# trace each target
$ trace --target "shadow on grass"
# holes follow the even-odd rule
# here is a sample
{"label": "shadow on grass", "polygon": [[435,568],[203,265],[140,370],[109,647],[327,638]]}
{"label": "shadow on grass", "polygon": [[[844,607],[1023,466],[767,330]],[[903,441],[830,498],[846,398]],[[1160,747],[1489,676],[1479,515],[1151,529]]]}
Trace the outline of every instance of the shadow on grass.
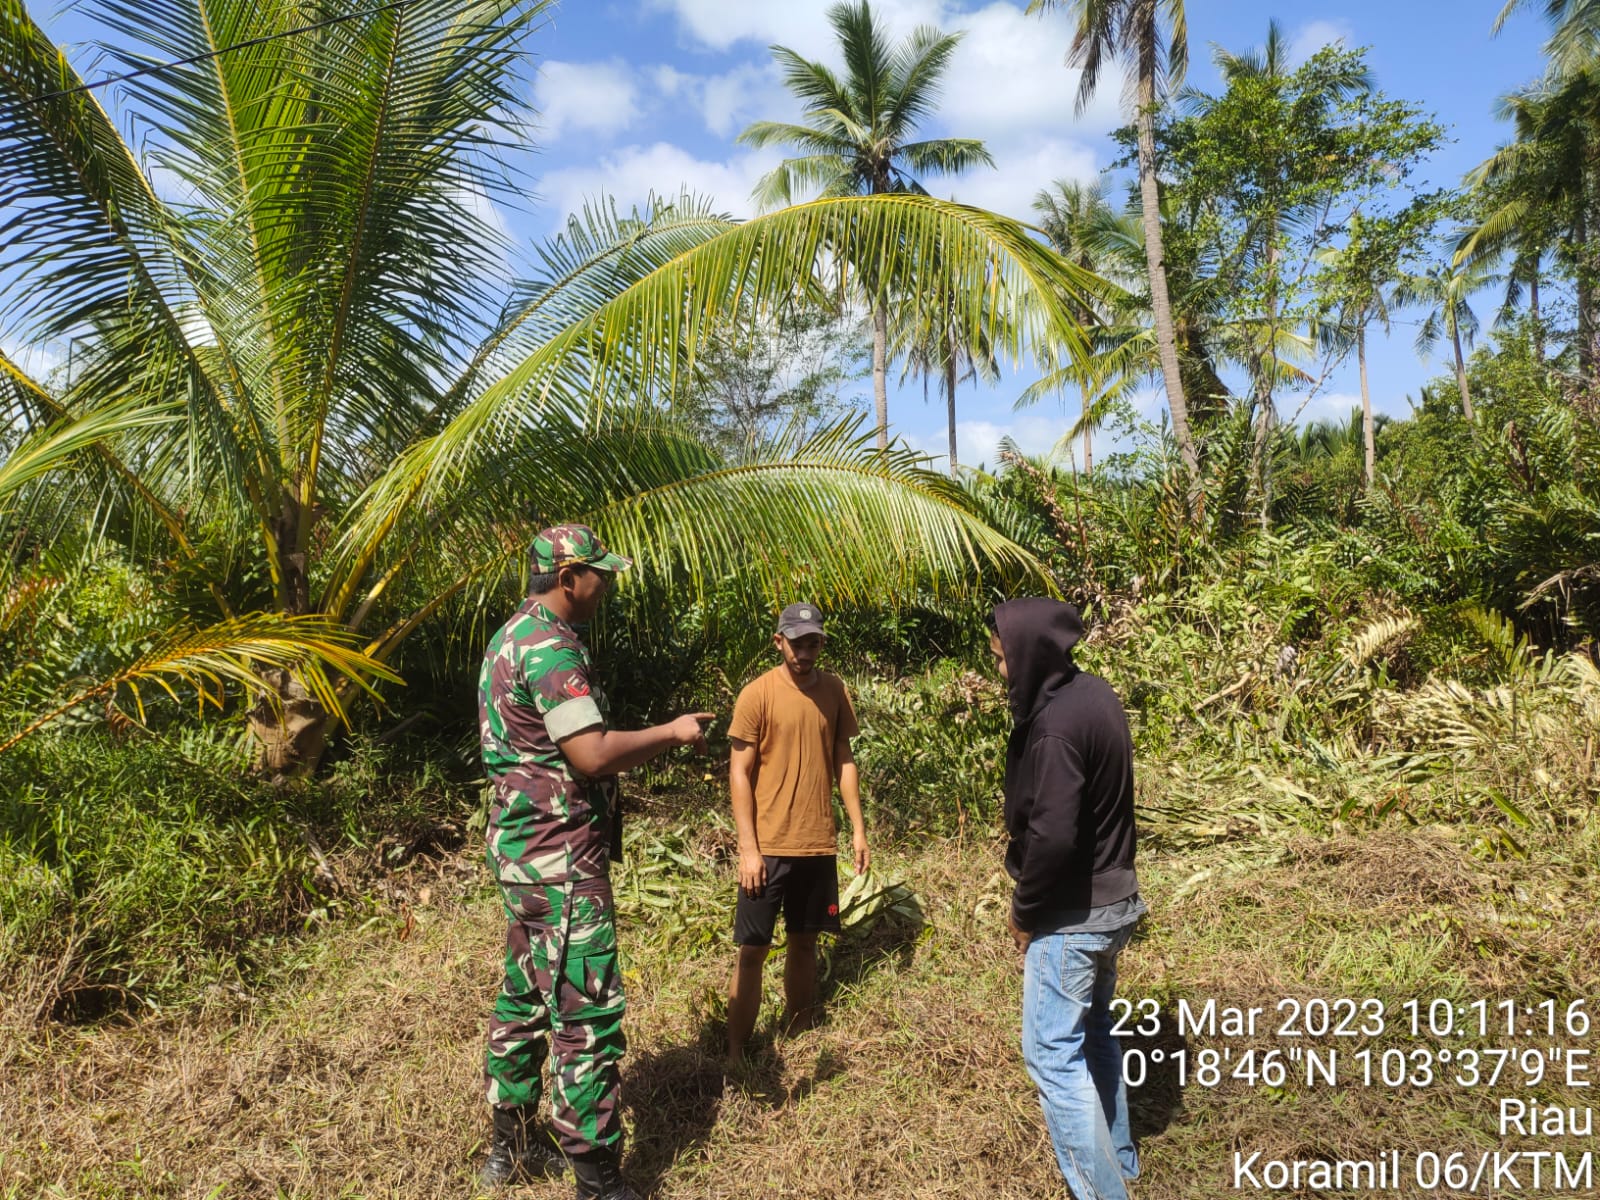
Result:
{"label": "shadow on grass", "polygon": [[818,1001],[825,1021],[828,1007],[838,995],[869,975],[886,967],[896,972],[903,972],[911,966],[917,942],[925,926],[923,919],[885,913],[863,931],[851,930],[838,938],[827,949],[819,964]]}
{"label": "shadow on grass", "polygon": [[645,1196],[652,1195],[675,1162],[686,1152],[704,1144],[716,1122],[725,1086],[720,1047],[723,1026],[707,1022],[693,1043],[630,1057],[625,1068],[624,1097],[631,1114],[632,1146],[625,1171],[632,1185]]}
{"label": "shadow on grass", "polygon": [[1160,1015],[1160,1029],[1152,1035],[1134,1035],[1123,1042],[1124,1053],[1139,1054],[1145,1072],[1142,1082],[1128,1089],[1130,1125],[1136,1142],[1165,1131],[1183,1112],[1183,1091],[1179,1071],[1179,1058],[1186,1055],[1192,1060],[1192,1050],[1179,1032],[1175,1012],[1163,1011]]}

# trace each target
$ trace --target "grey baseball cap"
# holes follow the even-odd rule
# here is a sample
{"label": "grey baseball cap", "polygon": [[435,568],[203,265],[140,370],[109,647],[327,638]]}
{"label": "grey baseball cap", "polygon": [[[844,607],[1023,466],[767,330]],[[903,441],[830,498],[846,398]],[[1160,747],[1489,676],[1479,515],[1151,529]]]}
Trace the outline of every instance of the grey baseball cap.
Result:
{"label": "grey baseball cap", "polygon": [[822,613],[815,605],[804,603],[793,603],[783,609],[778,622],[777,632],[783,636],[792,640],[810,634],[823,634]]}

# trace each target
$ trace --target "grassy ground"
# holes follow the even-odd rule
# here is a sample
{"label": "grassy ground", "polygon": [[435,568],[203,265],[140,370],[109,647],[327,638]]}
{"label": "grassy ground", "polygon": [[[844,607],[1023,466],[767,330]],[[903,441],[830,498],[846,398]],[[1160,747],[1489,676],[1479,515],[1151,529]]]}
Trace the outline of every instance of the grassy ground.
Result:
{"label": "grassy ground", "polygon": [[[1034,1097],[1018,1058],[1020,963],[1002,929],[1005,893],[997,844],[987,839],[927,840],[879,854],[882,877],[905,881],[921,898],[922,922],[888,915],[832,951],[825,1024],[793,1040],[772,1040],[776,996],[765,1011],[749,1077],[725,1082],[719,1064],[731,881],[726,829],[680,817],[641,820],[620,889],[630,1010],[625,1076],[630,1175],[656,1197],[1036,1197],[1062,1194]],[[483,1026],[496,978],[501,918],[466,853],[418,862],[397,915],[313,938],[279,988],[249,997],[223,989],[184,1014],[85,1028],[35,1025],[0,1003],[0,1197],[454,1197],[467,1195],[488,1120],[476,1094]],[[1147,854],[1141,869],[1153,916],[1123,958],[1122,995],[1161,1003],[1161,1032],[1129,1044],[1170,1053],[1184,1045],[1173,1023],[1178,999],[1272,1008],[1281,997],[1381,997],[1393,1023],[1405,998],[1584,1000],[1600,1026],[1600,920],[1592,901],[1595,830],[1535,843],[1524,861],[1480,862],[1463,835],[1391,824],[1326,839],[1273,835]],[[1582,1150],[1592,1139],[1498,1137],[1496,1104],[1505,1096],[1581,1105],[1583,1093],[1507,1074],[1495,1088],[1268,1085],[1232,1079],[1178,1088],[1169,1060],[1133,1098],[1145,1164],[1138,1200],[1230,1195],[1234,1150],[1274,1157],[1360,1157],[1381,1151]],[[1438,1040],[1392,1033],[1379,1040],[1322,1038],[1322,1049],[1434,1048]],[[1270,1023],[1254,1038],[1188,1038],[1188,1048],[1286,1048]],[[526,1200],[571,1194],[566,1185],[515,1189]],[[1564,1046],[1594,1047],[1593,1034],[1553,1039]],[[1411,1182],[1388,1194],[1428,1195]]]}

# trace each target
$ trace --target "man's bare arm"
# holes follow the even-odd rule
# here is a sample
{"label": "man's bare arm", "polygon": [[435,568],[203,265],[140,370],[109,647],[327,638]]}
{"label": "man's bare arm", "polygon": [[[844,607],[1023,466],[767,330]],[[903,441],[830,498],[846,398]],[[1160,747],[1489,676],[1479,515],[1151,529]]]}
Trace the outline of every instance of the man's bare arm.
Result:
{"label": "man's bare arm", "polygon": [[608,776],[631,769],[674,747],[693,746],[700,755],[707,751],[702,724],[714,720],[714,713],[683,714],[671,722],[635,731],[608,730],[595,726],[558,741],[558,747],[570,764],[583,774],[592,777]]}
{"label": "man's bare arm", "polygon": [[835,775],[842,802],[852,826],[852,843],[854,867],[858,874],[866,871],[870,865],[870,849],[867,841],[859,793],[859,773],[848,737],[841,737],[836,740],[834,751]]}
{"label": "man's bare arm", "polygon": [[757,761],[757,752],[754,744],[735,738],[731,743],[729,779],[732,807],[739,843],[739,886],[748,895],[755,897],[765,885],[766,870],[755,825],[754,775]]}

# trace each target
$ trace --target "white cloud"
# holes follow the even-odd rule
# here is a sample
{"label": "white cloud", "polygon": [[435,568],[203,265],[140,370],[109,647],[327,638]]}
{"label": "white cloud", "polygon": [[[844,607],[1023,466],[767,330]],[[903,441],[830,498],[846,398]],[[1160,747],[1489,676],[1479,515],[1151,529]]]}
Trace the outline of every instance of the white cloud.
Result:
{"label": "white cloud", "polygon": [[771,72],[752,65],[745,65],[727,73],[706,79],[699,93],[701,112],[708,129],[720,136],[731,136],[753,119],[777,119],[796,104]]}
{"label": "white cloud", "polygon": [[1296,425],[1302,427],[1316,422],[1337,423],[1342,424],[1349,421],[1353,412],[1360,412],[1361,398],[1358,393],[1332,392],[1319,394],[1306,402],[1303,397],[1293,396],[1283,398],[1277,403],[1284,420],[1293,420]]}
{"label": "white cloud", "polygon": [[[972,10],[937,0],[879,0],[873,7],[896,41],[906,38],[917,25],[932,23],[945,31],[966,33],[945,76],[939,121],[955,135],[999,140],[1022,133],[1103,133],[1122,123],[1122,73],[1113,66],[1104,76],[1091,104],[1081,119],[1073,113],[1079,72],[1065,67],[1064,56],[1071,36],[1065,19],[1058,15],[1028,16],[1021,5],[1000,0]],[[688,34],[704,48],[725,52],[744,42],[754,49],[780,43],[805,56],[838,65],[836,34],[824,16],[834,0],[786,0],[782,2],[739,0],[654,0],[656,7],[674,11]]]}
{"label": "white cloud", "polygon": [[1295,30],[1290,40],[1290,60],[1297,64],[1302,63],[1323,47],[1336,44],[1353,45],[1355,40],[1353,26],[1346,20],[1327,20],[1319,19],[1311,21]]}
{"label": "white cloud", "polygon": [[[835,33],[825,14],[836,0],[651,0],[653,8],[674,12],[687,33],[702,46],[723,52],[744,41],[758,45],[782,44],[810,58],[824,55],[834,46]],[[907,31],[921,23],[941,23],[947,8],[936,0],[877,0],[873,9],[893,28]]]}
{"label": "white cloud", "polygon": [[[1127,121],[1121,106],[1123,74],[1115,63],[1104,71],[1089,106],[1080,118],[1074,110],[1081,71],[1065,67],[1065,53],[1071,37],[1068,23],[1062,15],[1031,16],[1010,3],[994,3],[973,13],[952,12],[940,22],[944,30],[966,30],[946,77],[939,117],[952,134],[1002,142],[1025,135],[1104,134]],[[909,26],[896,26],[897,37],[909,33]]]}
{"label": "white cloud", "polygon": [[548,142],[554,142],[569,131],[592,133],[604,137],[612,137],[628,128],[640,114],[638,88],[634,82],[632,69],[618,59],[603,62],[581,63],[550,61],[542,63],[534,90],[535,105],[541,115],[541,137]]}
{"label": "white cloud", "polygon": [[959,201],[1025,220],[1032,219],[1031,204],[1036,193],[1060,177],[1084,181],[1096,178],[1097,167],[1093,151],[1081,144],[1053,139],[1044,139],[1012,146],[990,147],[997,164],[995,169],[979,168],[954,179],[931,182],[928,189],[936,195],[948,195]]}
{"label": "white cloud", "polygon": [[797,120],[800,114],[798,102],[783,87],[776,70],[772,66],[753,63],[742,64],[717,76],[686,73],[665,65],[657,67],[650,73],[653,84],[663,97],[678,104],[686,102],[696,110],[709,131],[721,138],[733,138],[750,122],[758,119]]}
{"label": "white cloud", "polygon": [[604,194],[614,197],[622,210],[644,202],[650,194],[675,196],[681,188],[713,198],[717,209],[743,218],[755,214],[750,194],[759,178],[779,161],[780,155],[771,151],[739,153],[727,161],[706,161],[675,145],[663,142],[647,146],[626,146],[589,165],[560,168],[545,175],[539,184],[557,228],[564,225],[567,215],[580,210],[586,201]]}
{"label": "white cloud", "polygon": [[[1072,418],[1062,415],[1026,414],[1001,422],[986,420],[959,420],[961,398],[958,394],[957,447],[958,462],[963,466],[984,466],[993,471],[999,465],[999,447],[1004,439],[1011,438],[1026,455],[1047,455],[1073,424]],[[948,433],[946,428],[933,433],[905,436],[906,444],[933,457],[935,469],[948,470]]]}

